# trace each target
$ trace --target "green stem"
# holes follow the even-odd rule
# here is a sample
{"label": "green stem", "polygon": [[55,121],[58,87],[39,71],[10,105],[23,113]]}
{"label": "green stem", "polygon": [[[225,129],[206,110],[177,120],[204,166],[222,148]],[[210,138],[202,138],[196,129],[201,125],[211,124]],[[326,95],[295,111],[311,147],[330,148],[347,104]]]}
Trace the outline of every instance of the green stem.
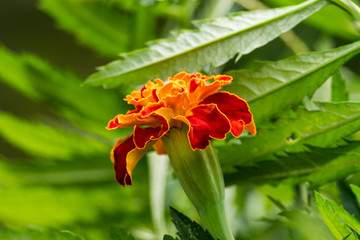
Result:
{"label": "green stem", "polygon": [[210,144],[205,150],[197,150],[193,151],[190,146],[187,134],[188,129],[185,124],[181,129],[174,128],[166,135],[162,138],[171,163],[180,183],[188,197],[194,205],[198,212],[203,224],[216,239],[227,240],[233,240],[234,238],[231,232],[230,226],[226,215],[224,194],[224,182],[221,168],[216,154],[214,149]]}
{"label": "green stem", "polygon": [[198,213],[202,221],[202,222],[213,236],[217,239],[226,240],[233,240],[234,238],[232,234],[226,213],[226,210],[223,202],[198,210]]}

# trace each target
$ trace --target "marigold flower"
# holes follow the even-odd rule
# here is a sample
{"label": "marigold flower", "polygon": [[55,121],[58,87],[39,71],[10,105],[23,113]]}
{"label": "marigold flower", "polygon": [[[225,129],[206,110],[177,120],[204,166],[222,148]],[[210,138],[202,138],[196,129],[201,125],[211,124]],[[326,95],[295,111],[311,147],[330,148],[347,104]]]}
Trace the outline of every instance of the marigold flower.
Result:
{"label": "marigold flower", "polygon": [[143,155],[153,146],[158,154],[166,154],[161,138],[173,128],[178,128],[183,124],[188,125],[188,139],[193,150],[206,148],[212,139],[224,139],[230,131],[235,137],[239,137],[244,129],[254,135],[256,134],[256,128],[247,102],[232,93],[217,91],[223,86],[231,82],[233,77],[225,75],[206,76],[199,73],[191,74],[183,71],[168,79],[166,83],[159,79],[147,83],[138,91],[134,91],[124,99],[128,104],[132,104],[135,108],[124,115],[120,114],[110,121],[107,126],[107,130],[129,127],[134,127],[133,134],[123,139],[118,139],[111,152],[111,159],[113,163],[118,183],[124,186],[132,184],[132,173],[136,165]]}

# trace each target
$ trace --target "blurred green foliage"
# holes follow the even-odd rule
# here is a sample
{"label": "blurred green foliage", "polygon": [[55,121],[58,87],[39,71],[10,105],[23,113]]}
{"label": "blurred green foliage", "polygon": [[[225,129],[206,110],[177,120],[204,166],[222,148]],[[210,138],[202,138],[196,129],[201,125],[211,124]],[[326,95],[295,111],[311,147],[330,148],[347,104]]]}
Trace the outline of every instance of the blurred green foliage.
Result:
{"label": "blurred green foliage", "polygon": [[[228,188],[226,193],[230,220],[237,239],[245,240],[320,239],[338,239],[350,234],[347,239],[358,239],[348,226],[357,231],[359,220],[351,216],[359,205],[359,189],[355,186],[360,184],[359,163],[359,104],[360,98],[359,29],[351,15],[331,3],[321,9],[325,2],[280,12],[270,10],[264,21],[259,18],[264,12],[253,13],[244,11],[293,5],[305,1],[259,0],[209,0],[13,0],[0,3],[0,239],[67,239],[155,239],[167,233],[166,239],[174,239],[177,231],[171,222],[170,211],[158,213],[166,223],[166,232],[160,232],[152,218],[150,207],[156,205],[148,191],[165,191],[164,209],[171,205],[198,222],[196,214],[171,171],[164,173],[167,180],[164,189],[148,188],[151,183],[145,159],[140,162],[134,173],[134,186],[122,188],[115,182],[109,152],[116,139],[128,135],[131,129],[106,131],[105,126],[112,117],[129,109],[123,99],[136,84],[140,84],[156,75],[167,74],[168,68],[173,63],[210,74],[226,72],[234,76],[234,83],[226,90],[237,93],[249,102],[258,121],[258,136],[253,138],[245,134],[242,138],[215,142],[228,184],[238,184]],[[117,70],[129,63],[125,55],[118,54],[146,47],[149,40],[151,46],[165,45],[166,54],[157,58],[150,53],[150,71],[143,70],[140,62],[131,65],[139,78],[132,79]],[[95,71],[96,67],[116,60],[117,64],[112,86],[122,87],[110,89],[82,86],[82,82]],[[180,35],[185,39],[188,33],[193,41],[190,48],[182,46],[171,48],[171,41],[153,41]],[[178,229],[181,221],[191,221],[180,213],[175,216]],[[106,79],[106,67],[94,74],[102,80]],[[238,12],[248,17],[247,21],[235,22]],[[228,18],[207,21],[203,19],[223,16],[237,12]],[[211,41],[203,40],[205,31],[213,33]],[[219,34],[238,27],[243,27],[227,36]],[[147,56],[143,50],[135,52],[140,60]],[[254,64],[254,59],[273,62]],[[278,36],[288,29],[293,29],[290,34]],[[354,196],[347,195],[350,183]],[[239,61],[235,61],[237,52],[243,54]],[[195,26],[190,22],[195,19],[200,20]],[[312,51],[304,55],[298,53],[305,50]],[[222,56],[212,62],[211,56]],[[179,62],[179,55],[184,55],[183,62]],[[198,225],[191,225],[196,229],[201,230]],[[315,189],[323,195],[314,194]],[[322,195],[334,200],[325,200]]]}

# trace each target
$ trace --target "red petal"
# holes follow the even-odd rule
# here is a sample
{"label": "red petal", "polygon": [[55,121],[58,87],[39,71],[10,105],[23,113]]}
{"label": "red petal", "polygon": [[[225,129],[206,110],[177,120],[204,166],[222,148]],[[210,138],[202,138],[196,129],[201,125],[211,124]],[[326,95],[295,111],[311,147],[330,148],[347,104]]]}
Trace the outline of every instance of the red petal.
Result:
{"label": "red petal", "polygon": [[155,142],[152,142],[146,145],[146,148],[142,149],[137,149],[133,141],[133,137],[132,135],[128,137],[123,139],[118,139],[111,152],[111,159],[114,164],[114,168],[116,175],[116,180],[119,184],[123,186],[128,185],[132,185],[132,173],[135,167],[138,162],[147,151]]}
{"label": "red petal", "polygon": [[159,102],[161,103],[151,103],[146,106],[146,108],[145,106],[141,112],[141,116],[144,117],[150,116],[152,114],[157,110],[165,106],[163,102]]}
{"label": "red petal", "polygon": [[187,116],[175,116],[174,119],[180,120],[184,122],[189,126],[189,130],[188,135],[190,143],[192,149],[205,149],[209,145],[209,141],[213,138],[220,139],[224,139],[226,135],[230,130],[231,127],[229,121],[223,113],[221,113],[215,104],[207,104],[205,105],[200,105],[193,108],[189,111],[190,114],[187,113]]}
{"label": "red petal", "polygon": [[127,185],[131,185],[132,181],[130,176],[127,171],[126,166],[126,157],[129,152],[135,148],[135,146],[132,139],[132,136],[128,137],[130,138],[124,139],[118,139],[112,151],[111,152],[111,158],[114,163],[114,168],[116,175],[116,180],[119,184],[124,186]]}
{"label": "red petal", "polygon": [[229,120],[231,124],[231,130],[232,134],[236,137],[240,136],[244,129],[244,125],[249,125],[252,121],[252,115],[250,111],[249,107],[246,101],[233,94],[226,92],[218,92],[209,96],[202,101],[201,104],[212,104],[210,103],[216,104],[219,109]]}
{"label": "red petal", "polygon": [[138,126],[135,126],[134,131],[134,140],[136,147],[140,149],[144,148],[147,143],[152,140],[156,140],[163,136],[169,129],[169,123],[167,119],[169,119],[168,113],[166,112],[171,112],[170,114],[172,115],[172,110],[163,108],[162,110],[158,111],[154,114],[158,117],[162,124],[161,126],[155,127],[142,128]]}
{"label": "red petal", "polygon": [[108,124],[107,129],[109,130],[118,128],[121,124],[119,122],[117,117],[115,117],[115,118],[111,120]]}
{"label": "red petal", "polygon": [[196,78],[194,78],[190,80],[189,91],[191,93],[193,93],[197,88],[197,87],[201,85],[201,81],[200,81]]}
{"label": "red petal", "polygon": [[141,110],[143,106],[139,105],[136,105],[134,110],[131,110],[127,111],[126,115],[132,114],[135,113],[139,113]]}
{"label": "red petal", "polygon": [[159,101],[159,99],[157,95],[157,89],[153,89],[152,92],[152,96],[154,101],[157,102]]}
{"label": "red petal", "polygon": [[146,86],[143,86],[140,90],[141,97],[144,98],[143,92],[146,88]]}

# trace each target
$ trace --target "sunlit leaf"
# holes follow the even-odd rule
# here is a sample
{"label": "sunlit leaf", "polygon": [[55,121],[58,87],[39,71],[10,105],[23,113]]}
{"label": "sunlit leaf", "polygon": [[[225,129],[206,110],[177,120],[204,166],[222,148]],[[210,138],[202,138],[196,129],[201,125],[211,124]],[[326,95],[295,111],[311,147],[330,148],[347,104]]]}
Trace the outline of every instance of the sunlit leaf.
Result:
{"label": "sunlit leaf", "polygon": [[342,65],[348,60],[360,52],[360,41],[334,49],[322,52],[316,52],[301,54],[276,62],[266,62],[262,64],[260,69],[255,71],[232,71],[227,73],[234,77],[233,84],[223,88],[240,96],[249,102],[255,121],[258,123],[277,114],[282,110],[295,105],[301,102],[304,96],[311,96],[319,86],[323,83]]}
{"label": "sunlit leaf", "polygon": [[304,144],[308,144],[320,147],[327,147],[332,146],[348,135],[360,129],[360,103],[318,103],[315,105],[319,109],[310,111],[300,107],[296,111],[289,114],[285,114],[274,122],[268,127],[260,125],[257,135],[255,137],[241,138],[241,144],[237,143],[230,143],[221,145],[216,147],[219,152],[220,161],[223,167],[234,165],[241,163],[247,163],[261,157],[275,153],[280,153],[284,151],[301,151],[305,150]]}
{"label": "sunlit leaf", "polygon": [[360,158],[359,154],[360,148],[360,144],[359,140],[354,142],[349,142],[347,145],[334,148],[327,148],[309,147],[309,151],[297,153],[290,153],[286,156],[278,156],[273,160],[263,161],[256,163],[251,166],[238,167],[237,170],[230,173],[225,173],[224,177],[227,185],[233,184],[256,183],[260,184],[265,183],[277,183],[281,181],[293,185],[305,182],[310,182],[311,186],[314,187],[319,186],[337,179],[341,179],[353,173],[360,171]]}
{"label": "sunlit leaf", "polygon": [[252,12],[241,12],[230,17],[194,22],[199,29],[196,31],[184,31],[176,33],[176,39],[170,40],[160,40],[151,44],[148,49],[144,49],[121,55],[122,58],[99,68],[99,71],[88,78],[85,83],[98,86],[115,87],[121,85],[131,85],[143,83],[150,79],[157,77],[165,79],[177,72],[185,70],[189,72],[193,72],[200,71],[204,65],[220,66],[236,55],[240,56],[248,53],[259,47],[264,45],[278,36],[282,33],[288,31],[304,19],[322,8],[327,3],[324,1],[309,1],[303,4],[291,7]]}
{"label": "sunlit leaf", "polygon": [[[305,21],[306,23],[319,29],[333,36],[335,36],[350,40],[354,40],[359,39],[360,35],[357,29],[353,19],[351,15],[345,12],[345,11],[334,5],[330,5],[322,10],[322,11],[315,14]],[[304,0],[262,0],[267,4],[272,7],[281,7],[300,3]]]}
{"label": "sunlit leaf", "polygon": [[329,204],[335,212],[341,219],[344,222],[352,228],[355,232],[360,233],[360,222],[355,216],[350,214],[342,207],[341,207],[334,202],[329,200],[328,201]]}
{"label": "sunlit leaf", "polygon": [[[330,206],[328,200],[325,200],[323,196],[317,192],[315,192],[315,198],[317,207],[320,214],[326,224],[335,237],[339,240],[348,239],[348,240],[352,239],[356,239],[356,238],[353,234],[352,236],[351,231],[344,222],[342,222],[338,215],[333,210]],[[351,235],[348,237],[349,233]]]}

